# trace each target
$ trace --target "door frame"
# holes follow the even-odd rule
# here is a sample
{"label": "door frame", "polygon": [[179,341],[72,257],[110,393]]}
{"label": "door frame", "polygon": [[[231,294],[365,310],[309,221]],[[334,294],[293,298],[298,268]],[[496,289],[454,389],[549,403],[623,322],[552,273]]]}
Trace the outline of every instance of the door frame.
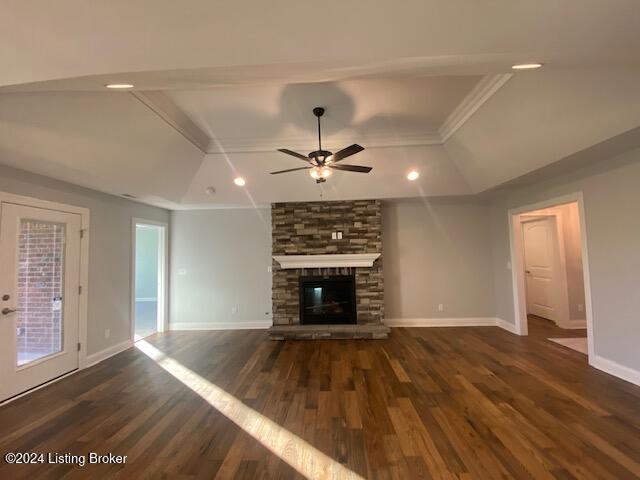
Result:
{"label": "door frame", "polygon": [[131,279],[130,322],[130,340],[135,343],[135,303],[136,249],[136,229],[137,225],[143,225],[160,228],[159,251],[159,259],[158,272],[160,284],[159,292],[163,299],[158,298],[157,332],[163,332],[168,330],[168,256],[169,224],[166,222],[161,222],[138,217],[133,217],[131,221]]}
{"label": "door frame", "polygon": [[508,210],[509,236],[515,328],[518,335],[528,335],[524,265],[524,254],[522,242],[520,215],[531,211],[543,209],[563,204],[576,202],[578,206],[582,255],[582,261],[585,295],[585,307],[588,349],[588,361],[591,365],[595,357],[591,288],[586,223],[583,193],[581,191],[514,208]]}
{"label": "door frame", "polygon": [[[554,229],[553,236],[553,270],[554,280],[559,287],[560,291],[560,296],[556,294],[556,298],[559,314],[559,318],[556,324],[562,328],[569,328],[566,326],[570,321],[569,294],[566,273],[566,254],[565,250],[563,218],[561,212],[553,213],[547,213],[528,218],[521,217],[527,213],[520,214],[520,232],[523,251],[523,267],[525,266],[526,260],[526,253],[524,243],[524,224],[529,223],[546,220],[551,220]],[[527,294],[526,271],[525,274],[525,308],[527,308]]]}
{"label": "door frame", "polygon": [[3,203],[7,203],[80,215],[81,223],[80,256],[80,271],[79,276],[81,291],[79,298],[79,313],[78,336],[80,347],[78,354],[78,370],[85,368],[87,365],[87,329],[88,307],[89,281],[90,211],[88,208],[75,206],[31,197],[4,192],[0,191],[0,208]]}

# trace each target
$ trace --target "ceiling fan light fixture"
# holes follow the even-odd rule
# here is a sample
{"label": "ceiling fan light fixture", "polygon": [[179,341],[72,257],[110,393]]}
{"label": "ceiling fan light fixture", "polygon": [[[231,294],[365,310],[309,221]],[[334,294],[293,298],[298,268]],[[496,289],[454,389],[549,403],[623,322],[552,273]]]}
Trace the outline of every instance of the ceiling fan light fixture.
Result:
{"label": "ceiling fan light fixture", "polygon": [[312,178],[316,180],[321,179],[326,179],[331,176],[333,172],[330,168],[329,168],[325,166],[323,167],[315,167],[309,170],[309,173]]}
{"label": "ceiling fan light fixture", "polygon": [[358,173],[369,173],[373,167],[354,165],[337,164],[342,160],[363,151],[365,148],[357,144],[353,144],[336,152],[329,151],[322,148],[322,143],[321,124],[320,119],[324,113],[324,108],[320,107],[316,107],[312,111],[317,118],[318,128],[318,149],[311,152],[306,156],[297,152],[284,148],[278,149],[278,151],[297,158],[304,161],[308,165],[307,167],[293,168],[270,172],[272,175],[291,172],[305,169],[309,171],[309,175],[319,183],[325,182],[327,178],[333,174],[332,169]]}

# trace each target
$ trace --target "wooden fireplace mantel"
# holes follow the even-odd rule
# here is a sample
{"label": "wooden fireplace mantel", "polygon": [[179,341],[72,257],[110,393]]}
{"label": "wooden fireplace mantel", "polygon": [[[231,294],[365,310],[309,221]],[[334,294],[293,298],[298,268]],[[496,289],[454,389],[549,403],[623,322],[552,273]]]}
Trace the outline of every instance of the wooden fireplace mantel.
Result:
{"label": "wooden fireplace mantel", "polygon": [[283,269],[325,268],[340,267],[372,267],[375,260],[380,257],[381,253],[370,253],[366,254],[328,254],[306,255],[289,255],[273,256]]}

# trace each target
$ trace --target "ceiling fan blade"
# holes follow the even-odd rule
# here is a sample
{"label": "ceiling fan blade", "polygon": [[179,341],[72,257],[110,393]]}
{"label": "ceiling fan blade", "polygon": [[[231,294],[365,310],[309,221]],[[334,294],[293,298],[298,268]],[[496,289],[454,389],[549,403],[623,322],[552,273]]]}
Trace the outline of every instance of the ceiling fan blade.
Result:
{"label": "ceiling fan blade", "polygon": [[284,173],[301,170],[305,170],[313,168],[314,167],[298,167],[300,168],[295,168],[278,171],[273,172],[269,173],[273,175],[278,174]]}
{"label": "ceiling fan blade", "polygon": [[372,167],[352,165],[340,165],[330,164],[329,167],[334,169],[353,172],[362,173],[369,173],[372,169]]}
{"label": "ceiling fan blade", "polygon": [[354,144],[341,150],[334,154],[331,158],[331,162],[337,162],[345,158],[360,152],[365,148],[357,144]]}
{"label": "ceiling fan blade", "polygon": [[278,149],[278,151],[301,159],[307,162],[311,162],[310,161],[309,157],[296,152],[288,149]]}

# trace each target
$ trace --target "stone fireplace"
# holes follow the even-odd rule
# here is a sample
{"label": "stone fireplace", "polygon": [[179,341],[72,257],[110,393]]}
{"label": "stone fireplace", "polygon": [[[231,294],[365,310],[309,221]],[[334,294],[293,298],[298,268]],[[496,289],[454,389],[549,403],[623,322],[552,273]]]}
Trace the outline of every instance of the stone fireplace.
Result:
{"label": "stone fireplace", "polygon": [[[269,331],[272,339],[298,338],[386,338],[389,330],[384,324],[384,290],[382,264],[381,205],[379,200],[358,200],[354,201],[281,203],[272,204],[273,282],[273,326]],[[353,297],[347,298],[350,287]]]}

